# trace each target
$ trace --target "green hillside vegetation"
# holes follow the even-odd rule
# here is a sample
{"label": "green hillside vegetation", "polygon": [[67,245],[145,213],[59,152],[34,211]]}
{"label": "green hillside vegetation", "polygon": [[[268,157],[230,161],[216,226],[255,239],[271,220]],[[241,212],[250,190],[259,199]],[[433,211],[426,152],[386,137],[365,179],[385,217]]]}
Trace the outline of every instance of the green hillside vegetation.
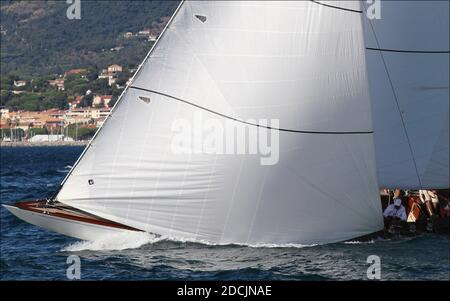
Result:
{"label": "green hillside vegetation", "polygon": [[[2,30],[6,33],[1,35],[1,75],[9,75],[13,73],[24,79],[31,79],[32,76],[46,74],[60,74],[69,69],[87,67],[103,68],[112,62],[131,68],[136,66],[143,58],[152,45],[147,40],[138,38],[126,39],[122,36],[126,32],[137,32],[145,28],[157,28],[162,26],[178,5],[178,1],[81,1],[81,20],[69,20],[65,14],[69,6],[65,1],[2,1],[0,5],[0,13]],[[110,51],[115,47],[124,47],[118,51]]]}
{"label": "green hillside vegetation", "polygon": [[[114,104],[122,90],[114,85],[109,87],[107,79],[98,79],[101,70],[112,64],[118,64],[124,67],[124,72],[118,74],[117,83],[122,88],[132,75],[131,69],[135,69],[145,56],[153,44],[144,37],[125,38],[124,33],[129,32],[136,33],[144,29],[150,29],[154,32],[160,32],[178,5],[179,1],[81,1],[81,20],[69,20],[65,14],[69,6],[65,1],[0,1],[1,31],[1,61],[0,106],[13,110],[28,110],[37,111],[52,108],[68,109],[68,99],[84,94],[89,90],[93,93],[85,97],[83,106],[92,105],[92,94],[105,95],[114,95],[110,106]],[[64,92],[50,86],[48,81],[57,78],[70,69],[87,69],[83,74],[70,75],[65,78]],[[23,87],[14,87],[14,80],[28,80],[27,85]]]}

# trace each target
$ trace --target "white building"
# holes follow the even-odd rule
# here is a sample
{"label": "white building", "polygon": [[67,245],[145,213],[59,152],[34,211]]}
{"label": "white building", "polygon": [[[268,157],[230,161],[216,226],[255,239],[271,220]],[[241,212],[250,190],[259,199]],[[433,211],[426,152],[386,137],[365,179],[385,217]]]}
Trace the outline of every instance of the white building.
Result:
{"label": "white building", "polygon": [[133,33],[131,32],[127,32],[123,34],[123,37],[128,39],[129,38],[133,37]]}
{"label": "white building", "polygon": [[112,95],[96,95],[93,99],[93,106],[99,107],[98,106],[108,107],[109,102],[112,100]]}
{"label": "white building", "polygon": [[19,81],[14,81],[14,86],[18,87],[22,87],[26,85],[27,83],[26,81],[22,80],[17,80]]}
{"label": "white building", "polygon": [[150,31],[149,29],[145,29],[138,32],[139,37],[140,36],[149,36],[151,32]]}
{"label": "white building", "polygon": [[117,80],[117,77],[113,75],[111,76],[109,76],[108,79],[108,85],[111,86],[115,84]]}
{"label": "white building", "polygon": [[122,72],[123,69],[122,66],[115,64],[108,66],[108,72],[111,73]]}
{"label": "white building", "polygon": [[63,135],[36,135],[34,136],[27,141],[32,142],[48,142],[67,141],[73,141],[73,139],[71,137],[67,137]]}

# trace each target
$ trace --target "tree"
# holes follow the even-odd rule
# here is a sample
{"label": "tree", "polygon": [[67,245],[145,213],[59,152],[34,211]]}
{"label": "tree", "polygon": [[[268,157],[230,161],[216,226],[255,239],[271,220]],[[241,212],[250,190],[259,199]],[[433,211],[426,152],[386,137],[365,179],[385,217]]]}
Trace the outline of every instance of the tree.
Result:
{"label": "tree", "polygon": [[44,135],[48,134],[48,130],[45,128],[30,128],[28,131],[28,138],[30,138],[36,135]]}
{"label": "tree", "polygon": [[0,90],[0,106],[3,106],[7,104],[10,99],[12,99],[12,95],[13,96],[11,92],[7,90],[2,90],[4,89]]}
{"label": "tree", "polygon": [[91,93],[92,94],[85,95],[83,99],[83,103],[82,106],[85,107],[91,107],[93,102],[93,94]]}
{"label": "tree", "polygon": [[93,66],[95,67],[90,67],[88,70],[86,77],[88,80],[92,82],[93,81],[97,79],[98,77],[98,72],[99,74],[97,66]]}
{"label": "tree", "polygon": [[92,138],[96,132],[98,128],[93,128],[82,126],[75,124],[71,124],[67,126],[67,135],[72,138],[76,140],[88,140]]}

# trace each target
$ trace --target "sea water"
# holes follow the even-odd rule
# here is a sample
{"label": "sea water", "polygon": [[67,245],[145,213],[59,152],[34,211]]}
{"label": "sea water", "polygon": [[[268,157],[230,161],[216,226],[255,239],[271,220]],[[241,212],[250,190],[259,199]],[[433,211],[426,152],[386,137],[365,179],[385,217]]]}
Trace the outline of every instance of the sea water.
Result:
{"label": "sea water", "polygon": [[[2,207],[0,214],[0,280],[66,280],[67,259],[71,254],[80,257],[80,277],[84,280],[279,280],[366,280],[372,263],[368,258],[374,254],[379,260],[380,280],[449,280],[449,237],[445,235],[423,234],[415,237],[391,239],[376,239],[363,243],[355,241],[317,246],[283,245],[242,246],[236,245],[213,245],[175,240],[169,237],[156,237],[150,234],[141,233],[104,237],[98,241],[86,242],[71,238],[33,226],[19,220]],[[82,151],[82,147],[62,147],[0,147],[0,200],[2,204],[11,204],[19,200],[48,197],[55,191]]]}

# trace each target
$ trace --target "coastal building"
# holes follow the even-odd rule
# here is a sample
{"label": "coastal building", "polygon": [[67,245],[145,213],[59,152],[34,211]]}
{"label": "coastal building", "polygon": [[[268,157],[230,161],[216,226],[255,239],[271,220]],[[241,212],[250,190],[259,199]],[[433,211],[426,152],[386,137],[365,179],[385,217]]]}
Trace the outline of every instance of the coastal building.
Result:
{"label": "coastal building", "polygon": [[57,131],[62,127],[64,127],[64,121],[59,119],[54,119],[50,120],[46,120],[44,126],[48,131],[53,132]]}
{"label": "coastal building", "polygon": [[97,95],[95,96],[94,96],[92,104],[95,108],[96,107],[103,106],[103,101],[102,96],[98,95]]}
{"label": "coastal building", "polygon": [[65,113],[67,113],[63,110],[58,109],[54,108],[56,109],[50,109],[46,111],[45,111],[48,115],[50,118],[63,119],[64,119]]}
{"label": "coastal building", "polygon": [[62,78],[58,78],[54,80],[50,80],[48,81],[50,86],[55,87],[59,90],[64,91],[64,84],[65,80]]}
{"label": "coastal building", "polygon": [[117,80],[117,73],[119,73],[123,71],[123,67],[117,64],[109,65],[107,69],[103,69],[99,76],[97,77],[100,79],[108,79],[108,85],[111,86],[115,84]]}
{"label": "coastal building", "polygon": [[14,90],[11,92],[15,95],[19,95],[25,93],[26,93],[26,91]]}
{"label": "coastal building", "polygon": [[123,69],[122,66],[115,64],[108,66],[108,73],[115,73],[122,72]]}
{"label": "coastal building", "polygon": [[112,99],[112,95],[96,95],[93,99],[93,106],[96,107],[108,107],[108,105]]}
{"label": "coastal building", "polygon": [[104,107],[109,107],[109,105],[113,97],[112,95],[104,95],[102,96]]}
{"label": "coastal building", "polygon": [[108,77],[108,85],[111,86],[115,84],[117,80],[117,77],[114,75],[112,75]]}
{"label": "coastal building", "polygon": [[14,86],[17,87],[21,87],[26,86],[27,82],[28,81],[22,80],[16,80],[18,81],[14,81]]}
{"label": "coastal building", "polygon": [[134,37],[133,36],[133,33],[131,32],[127,32],[123,34],[123,37],[127,39],[130,38]]}
{"label": "coastal building", "polygon": [[109,74],[107,69],[102,69],[101,73],[99,74],[98,79],[106,79],[111,75]]}
{"label": "coastal building", "polygon": [[112,100],[112,95],[103,95],[100,96],[102,107],[96,108],[89,107],[73,108],[66,111],[58,109],[51,109],[39,112],[31,111],[21,111],[11,112],[6,109],[1,109],[0,128],[5,129],[21,129],[25,131],[35,128],[44,128],[51,133],[57,133],[61,131],[61,128],[71,124],[91,125],[97,127],[101,125],[110,113],[110,108],[104,107],[102,106],[107,104]]}
{"label": "coastal building", "polygon": [[[58,109],[50,109],[50,110],[39,112],[30,111],[26,111],[8,112],[8,123],[10,127],[23,129],[25,131],[31,128],[54,128],[59,127],[63,124],[64,120],[65,112]],[[3,113],[2,118],[3,120]]]}
{"label": "coastal building", "polygon": [[57,135],[53,134],[45,135],[38,134],[40,135],[35,135],[29,139],[27,140],[30,142],[49,142],[68,141],[74,141],[71,137],[67,137],[63,135]]}
{"label": "coastal building", "polygon": [[66,124],[76,124],[74,123],[83,124],[87,124],[92,123],[96,124],[103,121],[110,113],[110,108],[97,108],[87,107],[85,108],[79,108],[72,110],[66,112],[65,119]]}
{"label": "coastal building", "polygon": [[83,99],[84,101],[84,96],[75,96],[75,98],[71,99],[68,102],[70,110],[71,109],[72,109],[83,106],[82,105]]}
{"label": "coastal building", "polygon": [[149,36],[151,32],[149,29],[144,29],[138,32],[139,37],[140,36]]}
{"label": "coastal building", "polygon": [[0,128],[9,128],[11,121],[9,111],[8,109],[0,109]]}
{"label": "coastal building", "polygon": [[10,117],[9,113],[9,109],[0,109],[0,118],[1,120],[5,119],[9,119]]}
{"label": "coastal building", "polygon": [[67,71],[64,73],[64,77],[66,77],[70,75],[77,75],[86,73],[88,71],[85,69],[74,69]]}

